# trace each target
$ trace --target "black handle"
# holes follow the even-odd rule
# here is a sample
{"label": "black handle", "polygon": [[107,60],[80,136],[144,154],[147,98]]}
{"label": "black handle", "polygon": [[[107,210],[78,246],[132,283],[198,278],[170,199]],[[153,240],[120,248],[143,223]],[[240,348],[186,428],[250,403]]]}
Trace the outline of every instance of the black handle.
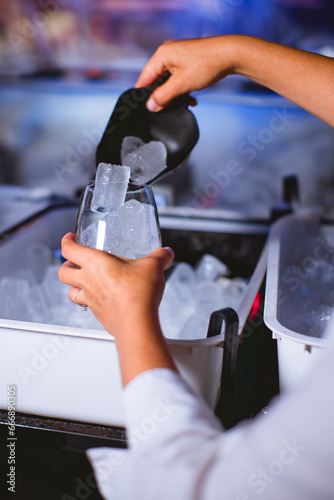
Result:
{"label": "black handle", "polygon": [[298,178],[296,175],[292,174],[290,175],[286,175],[283,179],[283,200],[288,203],[299,203],[299,187]]}
{"label": "black handle", "polygon": [[299,190],[298,177],[293,174],[284,176],[282,183],[282,195],[281,200],[272,207],[271,214],[271,218],[272,222],[276,221],[280,217],[293,213],[293,204],[299,204]]}
{"label": "black handle", "polygon": [[238,337],[239,319],[237,314],[233,308],[225,308],[211,313],[207,337],[212,337],[220,334],[224,322],[225,328],[224,346],[220,396],[216,408],[216,414],[221,420],[226,429],[230,428],[236,423],[235,414],[236,392],[236,372],[238,345]]}

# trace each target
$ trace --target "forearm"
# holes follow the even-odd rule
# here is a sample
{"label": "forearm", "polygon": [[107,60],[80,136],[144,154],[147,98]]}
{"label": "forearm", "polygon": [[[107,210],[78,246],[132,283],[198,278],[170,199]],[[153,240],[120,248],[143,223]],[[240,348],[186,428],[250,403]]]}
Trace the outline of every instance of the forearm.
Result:
{"label": "forearm", "polygon": [[121,373],[124,386],[142,372],[156,368],[166,368],[177,370],[170,355],[159,324],[158,310],[164,288],[164,272],[172,263],[175,253],[168,247],[157,249],[146,257],[136,260],[120,258],[102,251],[85,247],[75,242],[75,235],[68,233],[62,240],[62,254],[67,261],[61,267],[58,274],[61,281],[71,285],[70,298],[74,302],[76,293],[80,291],[83,303],[88,305],[96,317],[110,334],[114,336],[119,358]]}
{"label": "forearm", "polygon": [[231,74],[239,74],[269,88],[307,110],[334,127],[334,59],[292,48],[253,37],[238,35],[224,35],[199,39],[175,41],[170,41],[160,46],[145,67],[137,82],[136,86],[147,86],[154,82],[160,75],[167,71],[171,73],[170,78],[153,92],[147,103],[148,108],[152,111],[159,111],[180,94],[189,93],[209,87]]}
{"label": "forearm", "polygon": [[224,51],[230,51],[233,60],[231,73],[235,73],[246,77],[264,86],[269,88],[305,109],[334,127],[334,60],[330,58],[248,36],[231,36],[222,38],[222,48],[220,57],[224,60]]}
{"label": "forearm", "polygon": [[123,385],[126,386],[131,380],[144,371],[151,370],[157,368],[168,368],[176,371],[176,368],[168,349],[160,327],[158,315],[153,313],[143,314],[142,312],[137,315],[130,310],[124,321],[119,325],[115,339],[116,346],[118,354]]}

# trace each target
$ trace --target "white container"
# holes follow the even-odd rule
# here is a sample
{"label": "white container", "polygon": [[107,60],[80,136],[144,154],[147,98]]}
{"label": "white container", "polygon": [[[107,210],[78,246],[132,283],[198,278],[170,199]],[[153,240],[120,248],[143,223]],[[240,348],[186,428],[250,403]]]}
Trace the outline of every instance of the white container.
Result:
{"label": "white container", "polygon": [[[304,210],[300,212],[284,217],[274,224],[271,229],[268,242],[268,257],[264,317],[264,321],[271,330],[273,338],[277,339],[280,392],[302,383],[311,368],[316,363],[327,341],[321,336],[311,336],[308,328],[300,326],[297,331],[291,327],[294,319],[300,317],[302,310],[291,306],[303,283],[309,266],[316,261],[322,260],[333,263],[333,249],[328,241],[334,242],[334,227],[330,225],[320,225],[320,213],[316,210]],[[317,301],[314,306],[318,307]],[[319,325],[315,325],[319,330]]]}
{"label": "white container", "polygon": [[49,206],[52,194],[53,193],[46,188],[35,188],[33,189],[21,186],[4,184],[0,184],[0,241],[3,234],[30,218]]}
{"label": "white container", "polygon": [[[50,417],[89,422],[103,425],[124,426],[124,413],[122,399],[122,387],[117,354],[113,337],[105,331],[90,330],[46,324],[0,319],[0,378],[2,382],[0,391],[0,408],[7,409],[7,385],[17,385],[16,411]],[[212,408],[215,407],[219,394],[222,369],[224,335],[220,335],[214,337],[187,341],[168,341],[170,351],[185,380],[208,401]],[[75,219],[77,212],[77,207],[64,207],[50,210],[4,240],[0,248],[0,277],[8,274],[19,265],[23,250],[32,242],[41,242],[55,249],[59,248],[61,238],[66,232],[74,231]],[[264,273],[264,259],[249,287],[249,293],[244,298],[241,305],[241,316],[245,322]],[[206,230],[226,230],[226,223],[213,222],[206,224]],[[166,227],[172,221],[162,217],[161,225]],[[192,220],[191,230],[197,225]],[[186,224],[186,218],[183,218],[183,228]],[[203,219],[199,224],[205,225]]]}

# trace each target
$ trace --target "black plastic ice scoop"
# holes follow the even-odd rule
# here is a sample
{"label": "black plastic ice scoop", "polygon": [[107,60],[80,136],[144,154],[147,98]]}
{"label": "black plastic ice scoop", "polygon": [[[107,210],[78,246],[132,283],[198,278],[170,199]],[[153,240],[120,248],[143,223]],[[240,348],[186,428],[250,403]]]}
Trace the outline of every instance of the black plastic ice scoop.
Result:
{"label": "black plastic ice scoop", "polygon": [[121,149],[124,138],[130,136],[136,136],[146,143],[153,141],[160,141],[165,145],[167,152],[166,168],[145,184],[151,184],[181,165],[186,159],[199,139],[199,131],[196,119],[188,107],[190,97],[187,93],[175,99],[166,108],[159,112],[150,112],[146,107],[146,103],[153,90],[167,78],[165,78],[147,88],[133,88],[126,91],[119,97],[97,149],[96,160],[97,166],[101,163],[121,164]]}

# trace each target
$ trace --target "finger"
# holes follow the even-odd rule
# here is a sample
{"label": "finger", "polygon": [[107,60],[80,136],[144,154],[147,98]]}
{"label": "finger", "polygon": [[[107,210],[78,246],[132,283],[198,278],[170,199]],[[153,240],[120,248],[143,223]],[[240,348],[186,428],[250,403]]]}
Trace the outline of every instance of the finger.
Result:
{"label": "finger", "polygon": [[62,239],[61,246],[62,252],[62,256],[66,259],[70,261],[74,264],[80,267],[83,267],[85,263],[89,262],[97,257],[101,251],[100,250],[92,249],[76,243],[75,239],[75,235],[72,233],[67,233]]}
{"label": "finger", "polygon": [[82,306],[86,305],[88,306],[86,299],[85,301],[86,296],[84,290],[76,287],[72,287],[69,293],[69,297],[71,301],[77,305]]}
{"label": "finger", "polygon": [[[160,98],[158,96],[157,98],[158,92],[152,93],[149,100],[148,100],[146,105],[149,110],[150,111],[155,112],[160,111],[169,104],[169,102],[182,93],[183,93],[181,89],[180,92],[175,92],[175,88],[170,98],[170,101],[168,100],[166,105],[165,102],[160,100],[160,104],[156,100]],[[198,102],[196,98],[189,96],[189,100],[188,105],[192,107],[197,106]],[[162,101],[163,103],[162,105],[161,103]]]}
{"label": "finger", "polygon": [[[73,233],[69,232],[70,233],[65,234],[62,239],[61,242],[61,249],[62,257],[68,260],[69,259],[68,254],[68,248],[70,248],[70,244],[71,242],[75,243],[76,241],[76,237]],[[67,254],[65,255],[64,256],[64,251]]]}
{"label": "finger", "polygon": [[159,111],[163,109],[171,102],[177,97],[188,92],[190,90],[185,85],[185,81],[179,73],[174,75],[172,74],[165,83],[158,87],[151,95],[146,104],[147,108],[151,111]]}
{"label": "finger", "polygon": [[198,102],[197,99],[191,96],[190,95],[189,106],[195,107],[193,106],[197,106]]}
{"label": "finger", "polygon": [[149,60],[142,71],[134,87],[145,87],[149,86],[157,80],[161,76],[163,76],[167,73],[172,73],[173,64],[169,59],[169,48],[166,52],[166,46],[167,46],[176,42],[173,40],[167,40],[161,45],[160,45],[153,55]]}
{"label": "finger", "polygon": [[81,278],[80,268],[74,267],[74,265],[69,261],[64,262],[58,271],[58,277],[61,282],[66,284],[68,285],[80,287],[81,283],[80,276]]}
{"label": "finger", "polygon": [[63,237],[63,239],[69,240],[76,241],[76,235],[74,233],[70,232],[68,233],[66,233]]}
{"label": "finger", "polygon": [[173,250],[169,247],[162,247],[164,248],[159,248],[154,251],[146,257],[153,258],[157,258],[159,261],[162,269],[164,270],[168,269],[171,265],[174,259],[175,255]]}
{"label": "finger", "polygon": [[163,247],[161,250],[164,252],[163,259],[164,266],[164,270],[168,269],[171,265],[175,257],[175,254],[172,248],[168,247]]}
{"label": "finger", "polygon": [[155,62],[154,55],[146,65],[142,71],[135,85],[136,88],[144,87],[148,87],[156,81],[160,76],[164,74],[167,70],[163,62],[159,61]]}
{"label": "finger", "polygon": [[74,269],[81,269],[80,266],[78,266],[70,261],[68,260],[67,260],[62,264],[64,264],[66,268],[67,267]]}
{"label": "finger", "polygon": [[70,241],[76,242],[76,235],[74,233],[68,232],[70,233],[65,234],[62,239],[61,241],[61,245],[62,247],[63,243]]}

